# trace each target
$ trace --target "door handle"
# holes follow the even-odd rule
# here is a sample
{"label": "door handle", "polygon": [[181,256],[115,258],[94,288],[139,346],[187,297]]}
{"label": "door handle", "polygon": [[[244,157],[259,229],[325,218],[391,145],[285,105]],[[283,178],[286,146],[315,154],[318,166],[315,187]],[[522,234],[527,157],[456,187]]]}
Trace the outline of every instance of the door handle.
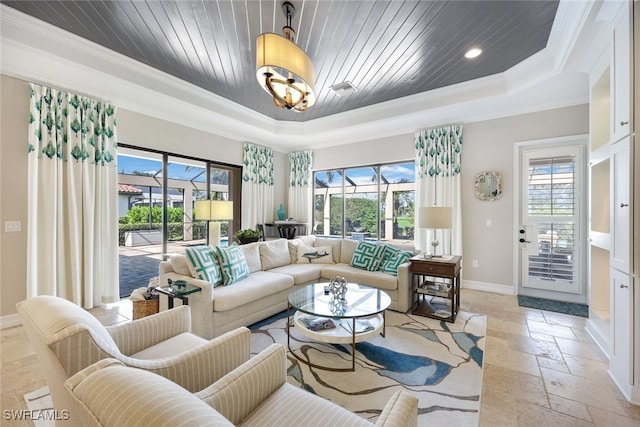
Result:
{"label": "door handle", "polygon": [[525,238],[520,238],[519,241],[521,243],[531,243],[530,241],[523,239]]}
{"label": "door handle", "polygon": [[620,121],[620,126],[628,125],[629,123],[629,121]]}
{"label": "door handle", "polygon": [[623,208],[623,207],[627,207],[629,206],[628,203],[620,203],[620,207]]}
{"label": "door handle", "polygon": [[620,287],[621,289],[628,288],[628,285],[625,285],[621,284]]}

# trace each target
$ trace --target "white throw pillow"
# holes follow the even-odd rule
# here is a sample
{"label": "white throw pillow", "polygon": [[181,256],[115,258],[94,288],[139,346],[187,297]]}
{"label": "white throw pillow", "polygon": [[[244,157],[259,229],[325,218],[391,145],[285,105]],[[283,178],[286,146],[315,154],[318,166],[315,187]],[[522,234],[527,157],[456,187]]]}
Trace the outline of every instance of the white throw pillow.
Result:
{"label": "white throw pillow", "polygon": [[291,264],[295,264],[297,261],[297,250],[298,246],[303,245],[304,245],[302,241],[299,239],[290,239],[292,240],[288,240],[288,247],[291,261]]}
{"label": "white throw pillow", "polygon": [[259,245],[259,249],[262,267],[263,270],[269,270],[278,267],[291,264],[291,258],[289,253],[288,244],[286,239],[279,239],[262,243]]}
{"label": "white throw pillow", "polygon": [[312,246],[317,247],[331,246],[333,253],[333,263],[340,263],[341,253],[342,239],[328,238],[317,237],[312,245]]}
{"label": "white throw pillow", "polygon": [[341,239],[340,263],[350,264],[352,258],[356,248],[359,242],[349,239]]}
{"label": "white throw pillow", "polygon": [[312,247],[303,245],[298,245],[297,250],[297,263],[306,264],[312,263],[317,264],[334,264],[333,256],[332,251],[333,248],[330,246]]}
{"label": "white throw pillow", "polygon": [[192,277],[197,278],[197,274],[196,274],[190,270],[188,261],[185,255],[179,254],[171,256],[170,261],[173,271],[178,274]]}
{"label": "white throw pillow", "polygon": [[240,247],[244,253],[247,265],[250,273],[261,271],[262,267],[261,264],[261,260],[258,245],[258,243],[249,243],[251,244],[240,245]]}

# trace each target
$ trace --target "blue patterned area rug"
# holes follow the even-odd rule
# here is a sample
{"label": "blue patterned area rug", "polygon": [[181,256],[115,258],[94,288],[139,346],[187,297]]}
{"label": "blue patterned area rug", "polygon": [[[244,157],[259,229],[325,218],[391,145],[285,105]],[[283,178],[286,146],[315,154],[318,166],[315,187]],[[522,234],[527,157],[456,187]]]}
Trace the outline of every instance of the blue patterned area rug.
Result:
{"label": "blue patterned area rug", "polygon": [[522,295],[518,295],[518,302],[519,306],[537,309],[584,317],[588,318],[588,305],[582,304],[551,300],[526,296]]}
{"label": "blue patterned area rug", "polygon": [[[288,381],[332,401],[373,422],[377,419],[391,395],[398,389],[407,390],[419,399],[418,426],[474,426],[479,424],[480,396],[482,388],[482,372],[486,330],[486,316],[460,312],[454,324],[423,317],[386,311],[386,337],[377,336],[368,341],[356,344],[356,372],[334,372],[313,368],[299,361],[292,355],[288,354]],[[351,346],[319,343],[303,337],[292,328],[291,348],[299,355],[318,365],[342,368],[351,366]],[[287,345],[286,326],[286,311],[252,326],[251,348],[252,354],[256,354],[275,341]]]}

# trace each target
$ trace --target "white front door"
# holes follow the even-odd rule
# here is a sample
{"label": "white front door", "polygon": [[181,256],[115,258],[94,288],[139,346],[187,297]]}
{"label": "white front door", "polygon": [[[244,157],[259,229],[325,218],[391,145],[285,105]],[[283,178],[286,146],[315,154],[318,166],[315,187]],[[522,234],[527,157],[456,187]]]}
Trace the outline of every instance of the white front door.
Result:
{"label": "white front door", "polygon": [[580,302],[586,300],[586,287],[583,282],[582,265],[585,251],[582,247],[584,242],[583,199],[585,184],[583,158],[584,144],[574,145],[557,144],[559,146],[537,145],[520,147],[519,173],[520,177],[519,224],[516,237],[519,253],[519,280],[518,293],[542,298]]}

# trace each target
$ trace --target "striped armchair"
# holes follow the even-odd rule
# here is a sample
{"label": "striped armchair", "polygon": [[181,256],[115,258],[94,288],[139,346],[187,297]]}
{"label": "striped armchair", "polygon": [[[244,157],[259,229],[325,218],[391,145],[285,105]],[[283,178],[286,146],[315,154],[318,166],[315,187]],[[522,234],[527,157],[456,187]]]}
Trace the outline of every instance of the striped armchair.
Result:
{"label": "striped armchair", "polygon": [[[395,392],[374,424],[329,401],[286,382],[286,352],[283,345],[275,343],[201,392],[192,394],[161,377],[139,370],[128,368],[114,360],[104,360],[82,371],[69,379],[65,384],[76,413],[84,426],[152,425],[156,427],[207,426],[318,427],[331,426],[352,427],[363,426],[408,427],[417,426],[417,399],[404,390]],[[104,390],[115,390],[105,396]]]}
{"label": "striped armchair", "polygon": [[[239,328],[212,340],[206,340],[191,333],[191,319],[189,306],[183,306],[122,324],[106,327],[87,311],[64,299],[51,296],[39,296],[17,303],[17,309],[28,336],[43,367],[55,409],[72,410],[63,383],[78,372],[103,359],[112,358],[127,366],[138,368],[160,375],[192,392],[200,391],[248,360],[250,355],[250,331],[245,328]],[[73,423],[76,419],[72,414],[69,421]]]}

